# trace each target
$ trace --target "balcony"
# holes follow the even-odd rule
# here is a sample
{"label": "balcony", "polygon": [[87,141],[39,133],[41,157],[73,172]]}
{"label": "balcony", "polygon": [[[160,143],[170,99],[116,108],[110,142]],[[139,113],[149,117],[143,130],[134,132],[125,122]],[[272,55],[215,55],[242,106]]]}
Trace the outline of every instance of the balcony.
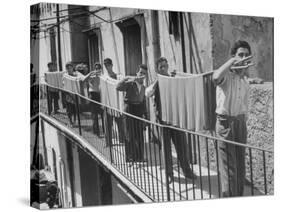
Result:
{"label": "balcony", "polygon": [[[273,195],[273,151],[220,139],[214,136],[210,133],[200,133],[177,128],[156,123],[140,118],[106,106],[80,95],[48,85],[41,85],[40,89],[41,93],[40,111],[41,117],[47,117],[55,121],[69,130],[77,136],[82,139],[92,148],[86,151],[96,150],[92,154],[99,154],[98,160],[106,166],[117,171],[123,178],[127,180],[135,187],[152,201],[157,202],[184,200],[213,199],[222,197],[220,190],[221,181],[220,168],[218,160],[219,154],[219,150],[218,143],[224,142],[231,146],[242,148],[245,150],[246,158],[245,168],[246,174],[244,189],[244,196],[268,195]],[[167,145],[163,145],[163,139],[159,142],[154,142],[153,136],[153,132],[159,132],[159,136],[171,132],[167,129],[173,130],[173,132],[184,133],[189,150],[183,149],[182,155],[188,155],[189,161],[192,170],[198,178],[190,179],[184,176],[181,167],[181,158],[177,154],[174,146],[170,145],[172,152],[172,160],[173,178],[169,179],[167,168]],[[126,146],[125,121],[127,122],[127,126],[133,131],[136,139],[142,138],[144,142],[143,150],[135,149],[130,153],[134,156],[142,154],[144,156],[144,160],[137,162],[128,160]],[[58,95],[59,110],[54,114],[52,101],[54,92]],[[71,111],[66,109],[66,98],[72,98]],[[93,117],[93,108],[100,110],[97,118]]]}

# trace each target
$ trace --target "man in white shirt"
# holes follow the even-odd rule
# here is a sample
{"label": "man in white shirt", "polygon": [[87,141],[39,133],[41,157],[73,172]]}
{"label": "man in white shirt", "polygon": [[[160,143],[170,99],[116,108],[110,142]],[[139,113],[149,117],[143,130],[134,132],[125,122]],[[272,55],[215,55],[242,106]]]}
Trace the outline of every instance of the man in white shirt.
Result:
{"label": "man in white shirt", "polygon": [[[248,104],[249,86],[247,79],[247,75],[248,67],[252,65],[249,60],[251,57],[251,49],[249,44],[245,41],[238,40],[240,41],[235,42],[231,50],[231,58],[218,69],[214,71],[213,78],[216,85],[216,100],[217,104],[216,111],[217,116],[216,127],[216,135],[220,138],[237,142],[238,143],[246,144],[247,138],[247,131],[246,120]],[[221,179],[221,192],[223,197],[236,196],[242,196],[243,194],[245,174],[245,148],[223,142],[218,142],[219,150],[219,171]]]}
{"label": "man in white shirt", "polygon": [[[125,138],[125,134],[123,124],[123,119],[122,114],[121,114],[117,112],[114,113],[114,112],[107,108],[105,108],[104,117],[104,118],[106,125],[105,129],[106,137],[106,144],[107,146],[112,144],[112,136],[113,118],[115,121],[117,126],[118,132],[119,141],[120,143],[124,143]],[[111,59],[109,58],[105,58],[104,61],[105,70],[104,71],[104,75],[108,76],[110,78],[117,80],[117,75],[113,70],[113,63]]]}
{"label": "man in white shirt", "polygon": [[[91,99],[97,102],[101,102],[100,85],[100,76],[102,72],[102,68],[101,64],[97,63],[95,63],[94,66],[94,73],[90,78],[88,83],[89,87],[89,94]],[[99,115],[100,115],[102,119],[102,111],[101,106],[96,103],[92,103],[91,106],[93,122],[93,132],[98,135],[100,135],[98,114]]]}

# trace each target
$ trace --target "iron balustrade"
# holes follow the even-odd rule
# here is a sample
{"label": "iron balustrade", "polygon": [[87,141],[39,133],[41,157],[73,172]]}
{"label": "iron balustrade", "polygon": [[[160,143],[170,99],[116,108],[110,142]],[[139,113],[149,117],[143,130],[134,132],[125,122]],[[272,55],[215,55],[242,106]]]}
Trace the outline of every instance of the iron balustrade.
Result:
{"label": "iron balustrade", "polygon": [[[273,194],[273,151],[249,145],[239,143],[215,137],[212,133],[206,132],[195,132],[150,121],[107,106],[83,96],[58,88],[45,84],[40,87],[41,94],[40,111],[47,114],[62,123],[66,125],[86,140],[94,147],[123,175],[144,192],[151,197],[152,201],[163,201],[186,200],[218,198],[222,197],[221,190],[221,182],[219,158],[219,144],[223,142],[232,147],[241,148],[245,150],[245,168],[246,176],[244,188],[244,196],[266,195]],[[190,178],[185,176],[183,170],[185,163],[189,163],[192,171],[198,177]],[[56,91],[58,95],[59,110],[56,112],[51,108],[55,105],[51,102]],[[169,138],[173,135],[182,135],[184,139],[172,141]],[[173,145],[171,144],[177,142],[185,142],[186,145]],[[188,162],[182,159],[188,157]],[[228,176],[228,181],[232,180]]]}

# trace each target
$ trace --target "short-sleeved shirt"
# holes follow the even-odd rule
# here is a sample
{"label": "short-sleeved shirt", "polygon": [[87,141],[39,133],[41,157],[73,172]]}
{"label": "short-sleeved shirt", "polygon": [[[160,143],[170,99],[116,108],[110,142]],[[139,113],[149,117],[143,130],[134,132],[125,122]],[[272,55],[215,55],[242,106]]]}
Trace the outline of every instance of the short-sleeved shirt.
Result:
{"label": "short-sleeved shirt", "polygon": [[228,72],[219,84],[217,84],[216,91],[216,104],[217,102],[216,113],[219,114],[224,115],[235,116],[243,114],[247,114],[248,108],[249,85],[249,84],[245,76],[243,77],[231,72]]}

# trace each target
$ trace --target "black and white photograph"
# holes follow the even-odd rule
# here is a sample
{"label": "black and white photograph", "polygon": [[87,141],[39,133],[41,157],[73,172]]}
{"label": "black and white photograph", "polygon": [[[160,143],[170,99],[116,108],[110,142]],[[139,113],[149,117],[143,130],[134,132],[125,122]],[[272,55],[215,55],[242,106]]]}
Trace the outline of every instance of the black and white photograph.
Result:
{"label": "black and white photograph", "polygon": [[274,196],[274,21],[273,17],[252,16],[182,11],[53,3],[39,3],[30,6],[30,129],[31,133],[30,150],[30,206],[39,209],[70,208],[92,206],[185,201],[219,199],[256,196]]}

